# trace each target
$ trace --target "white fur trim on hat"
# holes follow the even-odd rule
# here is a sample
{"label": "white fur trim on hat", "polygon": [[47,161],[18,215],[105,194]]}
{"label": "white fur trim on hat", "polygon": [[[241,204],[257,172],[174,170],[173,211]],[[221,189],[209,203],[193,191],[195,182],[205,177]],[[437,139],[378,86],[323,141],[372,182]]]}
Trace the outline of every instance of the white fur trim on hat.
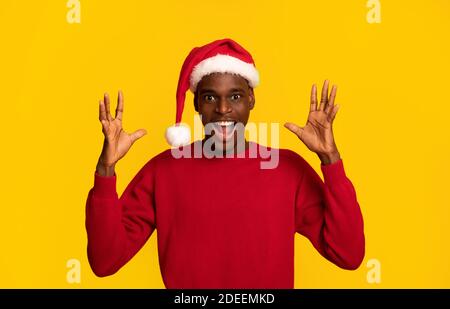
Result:
{"label": "white fur trim on hat", "polygon": [[190,79],[190,91],[195,92],[197,85],[203,77],[212,73],[232,73],[240,75],[246,79],[249,83],[252,88],[256,87],[259,83],[259,74],[254,65],[241,60],[235,57],[228,55],[218,54],[218,55],[208,58],[202,61],[195,66],[191,74]]}
{"label": "white fur trim on hat", "polygon": [[176,124],[167,128],[165,133],[165,137],[167,141],[171,146],[176,147],[183,146],[188,144],[192,141],[191,140],[190,128],[181,124]]}

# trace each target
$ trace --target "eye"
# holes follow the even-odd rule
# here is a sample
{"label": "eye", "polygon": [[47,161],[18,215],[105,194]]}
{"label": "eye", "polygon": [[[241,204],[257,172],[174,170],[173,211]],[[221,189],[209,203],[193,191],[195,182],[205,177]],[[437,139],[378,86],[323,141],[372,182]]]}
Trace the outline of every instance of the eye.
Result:
{"label": "eye", "polygon": [[214,102],[215,100],[214,96],[212,95],[205,95],[204,98],[205,101],[208,102]]}
{"label": "eye", "polygon": [[234,94],[231,96],[231,100],[236,101],[240,99],[241,97],[241,95],[239,94]]}

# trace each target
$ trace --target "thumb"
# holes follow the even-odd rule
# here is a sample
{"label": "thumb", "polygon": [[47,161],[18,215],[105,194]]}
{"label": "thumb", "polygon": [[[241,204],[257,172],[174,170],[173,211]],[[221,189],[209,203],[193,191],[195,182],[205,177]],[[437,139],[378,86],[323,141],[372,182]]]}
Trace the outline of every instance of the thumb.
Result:
{"label": "thumb", "polygon": [[147,134],[147,131],[144,129],[140,129],[130,134],[130,136],[132,143],[133,143],[140,138]]}
{"label": "thumb", "polygon": [[302,134],[303,132],[303,128],[302,128],[297,125],[296,124],[287,122],[283,125],[289,130],[295,134],[301,139]]}

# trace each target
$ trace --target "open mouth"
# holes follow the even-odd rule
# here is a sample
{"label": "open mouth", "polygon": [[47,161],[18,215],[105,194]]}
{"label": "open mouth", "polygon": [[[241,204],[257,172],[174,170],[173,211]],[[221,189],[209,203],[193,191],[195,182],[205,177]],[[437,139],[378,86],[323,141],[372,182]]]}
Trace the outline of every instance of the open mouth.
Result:
{"label": "open mouth", "polygon": [[215,134],[217,134],[217,137],[222,140],[226,140],[230,139],[233,135],[236,129],[236,121],[228,120],[226,121],[219,121],[213,122],[214,130]]}
{"label": "open mouth", "polygon": [[216,121],[218,122],[214,122],[214,124],[220,126],[225,127],[234,126],[236,122],[234,121]]}

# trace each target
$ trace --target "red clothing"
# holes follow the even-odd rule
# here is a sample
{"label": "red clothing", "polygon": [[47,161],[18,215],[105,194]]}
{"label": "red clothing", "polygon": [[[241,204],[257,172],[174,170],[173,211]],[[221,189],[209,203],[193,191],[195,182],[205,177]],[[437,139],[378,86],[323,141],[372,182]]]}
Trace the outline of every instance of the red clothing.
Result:
{"label": "red clothing", "polygon": [[306,161],[292,150],[280,149],[278,166],[273,169],[260,169],[260,162],[268,159],[249,158],[247,149],[245,158],[187,158],[175,159],[169,149],[150,159],[129,184],[119,199],[116,190],[116,176],[103,177],[95,173],[94,186],[89,192],[86,208],[86,224],[88,239],[88,256],[91,267],[97,276],[106,276],[114,274],[136,254],[157,227],[159,261],[163,280],[167,288],[294,288],[294,236],[296,232],[306,236],[323,256],[340,267],[347,269],[356,269],[363,260],[365,247],[363,220],[354,188],[344,171],[342,160],[330,165],[321,165],[324,182]]}

